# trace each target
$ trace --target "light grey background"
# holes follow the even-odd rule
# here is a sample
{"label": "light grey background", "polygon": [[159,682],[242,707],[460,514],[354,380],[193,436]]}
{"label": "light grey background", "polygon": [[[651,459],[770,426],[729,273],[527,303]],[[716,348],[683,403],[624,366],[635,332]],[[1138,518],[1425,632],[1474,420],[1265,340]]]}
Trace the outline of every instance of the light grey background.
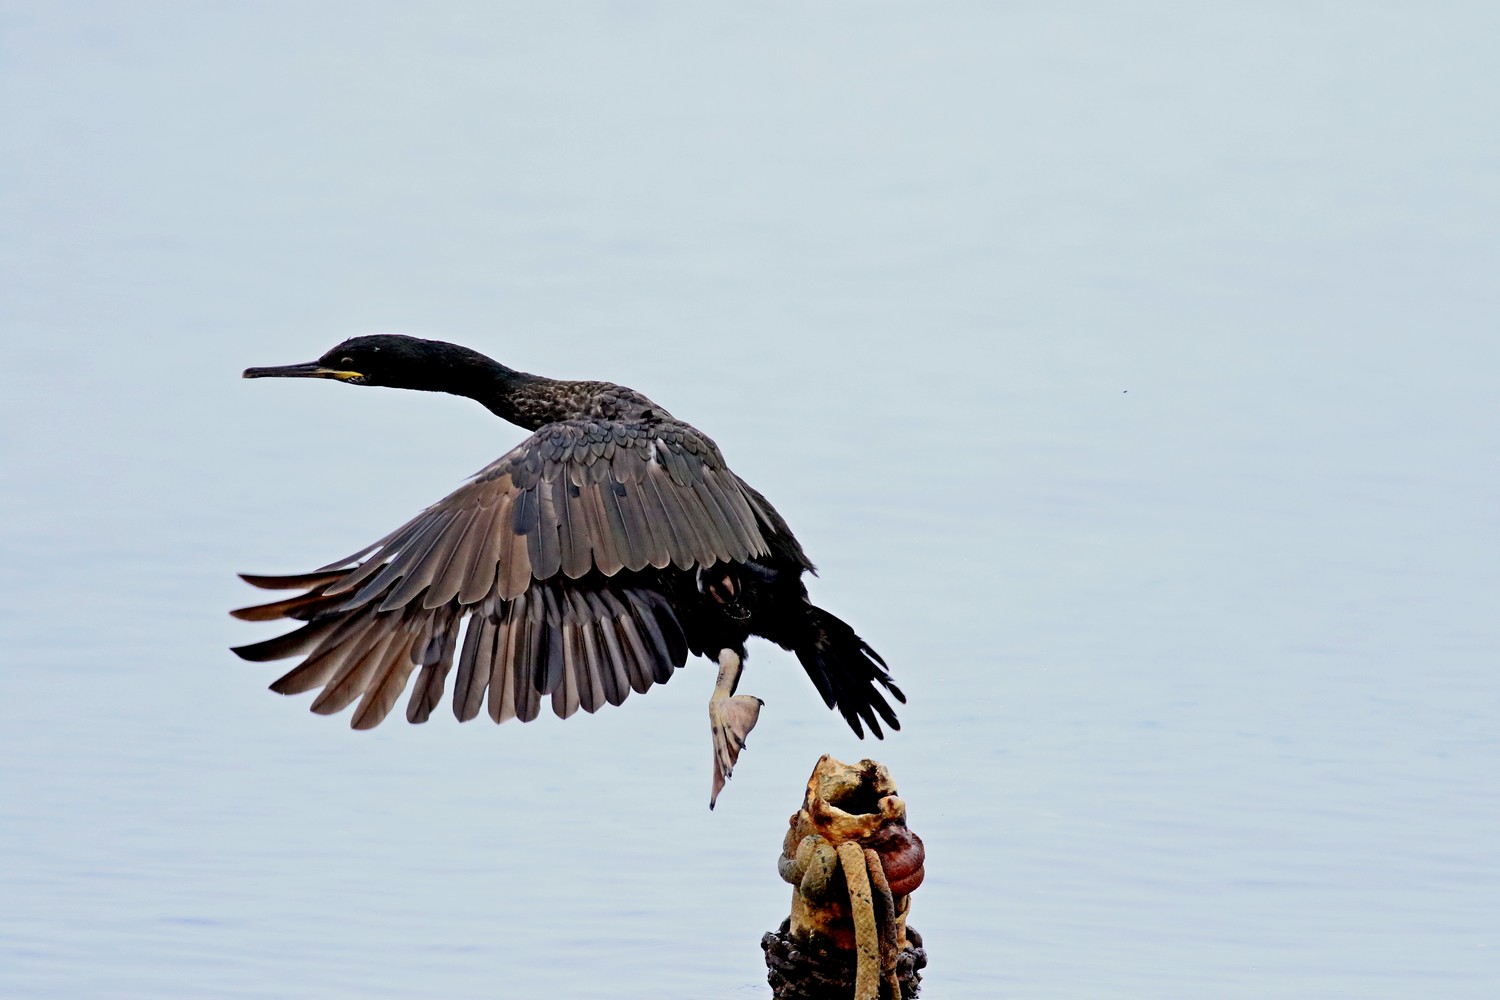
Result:
{"label": "light grey background", "polygon": [[[817,755],[881,758],[898,777],[931,860],[911,918],[931,946],[926,996],[947,998],[1490,997],[1500,995],[1497,367],[1500,7],[1490,4],[1046,4],[1002,3],[178,4],[141,1],[0,7],[0,307],[0,994],[9,997],[765,997],[759,938],[788,908],[773,858]],[[303,382],[241,382],[241,367],[309,360],[344,336],[380,330],[449,337],[528,371],[633,384],[716,437],[736,469],[777,503],[824,572],[813,593],[883,651],[911,699],[896,739],[859,744],[785,653],[755,646],[744,686],[768,707],[717,813],[708,813],[707,664],[599,716],[518,726],[391,723],[364,735],[263,690],[280,666],[240,663],[224,647],[272,633],[223,614],[256,598],[232,571],[297,572],[360,547],[438,497],[521,437],[467,400]]]}

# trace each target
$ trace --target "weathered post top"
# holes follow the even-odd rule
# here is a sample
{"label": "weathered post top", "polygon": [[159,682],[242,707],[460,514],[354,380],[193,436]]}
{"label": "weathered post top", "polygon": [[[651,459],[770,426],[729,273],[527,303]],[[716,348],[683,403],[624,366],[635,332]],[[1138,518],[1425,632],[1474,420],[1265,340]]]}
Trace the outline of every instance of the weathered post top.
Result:
{"label": "weathered post top", "polygon": [[911,894],[923,882],[925,853],[921,839],[906,826],[906,808],[886,767],[868,758],[852,766],[824,754],[810,776],[801,809],[791,815],[778,868],[782,878],[794,886],[791,913],[778,932],[763,937],[771,985],[778,1000],[843,997],[859,1000],[897,1000],[917,996],[920,969],[926,962],[919,935],[906,926]]}

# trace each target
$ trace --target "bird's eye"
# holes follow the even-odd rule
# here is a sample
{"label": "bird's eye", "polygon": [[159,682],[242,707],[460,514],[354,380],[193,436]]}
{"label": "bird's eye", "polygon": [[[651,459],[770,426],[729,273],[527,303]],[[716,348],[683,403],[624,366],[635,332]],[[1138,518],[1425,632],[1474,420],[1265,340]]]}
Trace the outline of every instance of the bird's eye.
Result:
{"label": "bird's eye", "polygon": [[352,366],[354,363],[354,358],[346,356],[340,359],[340,364],[347,366]]}

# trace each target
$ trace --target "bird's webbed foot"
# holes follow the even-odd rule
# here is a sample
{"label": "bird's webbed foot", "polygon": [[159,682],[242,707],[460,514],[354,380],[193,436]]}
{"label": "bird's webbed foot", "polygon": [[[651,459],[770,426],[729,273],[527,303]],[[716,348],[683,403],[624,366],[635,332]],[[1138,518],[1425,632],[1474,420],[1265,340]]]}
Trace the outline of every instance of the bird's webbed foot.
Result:
{"label": "bird's webbed foot", "polygon": [[734,650],[724,649],[719,654],[720,669],[717,684],[709,704],[709,711],[713,746],[711,810],[730,776],[741,752],[746,744],[746,738],[755,725],[763,702],[754,696],[733,694],[742,671],[742,660]]}

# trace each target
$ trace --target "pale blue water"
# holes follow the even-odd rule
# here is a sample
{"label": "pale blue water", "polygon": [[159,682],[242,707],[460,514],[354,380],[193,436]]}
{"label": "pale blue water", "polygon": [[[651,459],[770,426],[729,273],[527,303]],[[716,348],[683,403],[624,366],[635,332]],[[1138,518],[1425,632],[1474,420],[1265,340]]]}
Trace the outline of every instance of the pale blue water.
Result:
{"label": "pale blue water", "polygon": [[[19,2],[0,11],[0,379],[0,649],[0,995],[8,997],[767,997],[758,939],[788,908],[773,857],[817,755],[877,756],[895,772],[931,860],[911,918],[929,941],[928,997],[1492,997],[1500,994],[1499,394],[1500,132],[1499,8],[1376,5],[664,4],[47,4]],[[462,399],[237,378],[243,366],[305,361],[346,335],[382,329],[451,338],[531,371],[627,382],[704,428],[786,515],[823,571],[814,596],[858,625],[892,664],[911,699],[896,739],[861,745],[821,703],[789,655],[757,646],[743,687],[769,703],[720,809],[708,813],[707,662],[615,711],[526,727],[389,724],[364,735],[263,690],[277,670],[236,661],[225,647],[270,633],[223,614],[255,598],[233,571],[301,571],[373,540],[521,438]]]}

